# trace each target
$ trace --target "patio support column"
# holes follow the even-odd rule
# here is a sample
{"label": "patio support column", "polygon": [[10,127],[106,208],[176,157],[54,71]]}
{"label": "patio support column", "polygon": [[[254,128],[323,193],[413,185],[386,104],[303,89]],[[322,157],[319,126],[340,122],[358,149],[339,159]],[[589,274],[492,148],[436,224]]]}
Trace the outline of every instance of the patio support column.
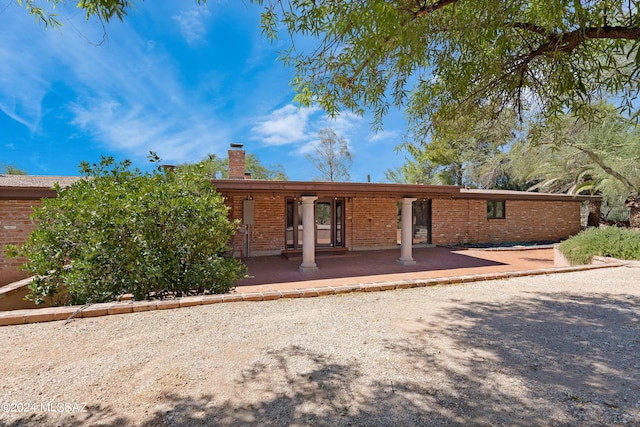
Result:
{"label": "patio support column", "polygon": [[416,264],[412,257],[413,235],[413,217],[412,204],[417,198],[402,198],[401,219],[401,256],[396,262],[402,265],[412,265]]}
{"label": "patio support column", "polygon": [[314,272],[319,270],[315,262],[315,226],[314,203],[318,197],[314,196],[302,196],[301,198],[303,205],[302,226],[303,224],[303,245],[302,252],[303,262],[299,267],[299,271],[303,272]]}

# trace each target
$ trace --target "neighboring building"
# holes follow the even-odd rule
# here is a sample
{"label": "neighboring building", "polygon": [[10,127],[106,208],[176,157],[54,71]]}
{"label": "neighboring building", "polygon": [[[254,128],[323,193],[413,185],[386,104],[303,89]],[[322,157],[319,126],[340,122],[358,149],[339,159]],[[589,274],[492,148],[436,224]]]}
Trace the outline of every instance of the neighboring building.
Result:
{"label": "neighboring building", "polygon": [[[559,241],[579,232],[581,228],[581,204],[587,200],[593,207],[594,217],[598,216],[599,197],[488,190],[469,190],[454,186],[321,182],[266,181],[252,180],[245,173],[244,164],[245,152],[237,144],[229,153],[229,180],[212,180],[230,208],[230,218],[239,220],[241,225],[231,244],[234,256],[242,257],[268,255],[302,256],[301,271],[316,271],[315,254],[321,252],[339,253],[349,251],[400,248],[398,261],[402,264],[413,264],[412,247],[419,244],[449,245],[483,243],[545,241]],[[9,243],[18,244],[23,243],[35,225],[29,218],[34,206],[41,206],[40,198],[57,196],[52,187],[56,181],[66,187],[80,177],[0,176],[0,248]],[[24,260],[8,260],[2,250],[0,256],[0,286],[24,278],[26,274],[18,268]]]}

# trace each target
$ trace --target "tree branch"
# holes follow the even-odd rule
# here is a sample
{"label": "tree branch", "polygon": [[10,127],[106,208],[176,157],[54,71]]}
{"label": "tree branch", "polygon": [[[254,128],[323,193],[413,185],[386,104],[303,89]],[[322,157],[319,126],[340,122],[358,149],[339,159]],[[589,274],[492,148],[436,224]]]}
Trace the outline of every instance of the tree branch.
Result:
{"label": "tree branch", "polygon": [[[401,22],[399,26],[404,27],[409,22],[413,21],[418,18],[432,13],[447,6],[458,2],[458,0],[441,0],[428,4],[424,4],[418,8],[415,12],[410,12],[412,15],[410,21]],[[359,76],[370,63],[374,55],[369,55],[347,80],[345,87],[346,88],[350,87],[358,76]],[[395,37],[389,37],[384,40],[384,46],[387,47],[391,45],[396,39]]]}
{"label": "tree branch", "polygon": [[[548,35],[549,40],[532,51],[517,58],[520,66],[526,65],[534,59],[539,56],[561,52],[570,53],[582,43],[588,40],[599,39],[613,39],[636,40],[640,39],[640,28],[630,27],[595,27],[583,29],[579,29],[566,33]],[[517,28],[522,28],[542,35],[539,27],[522,24],[518,24]]]}
{"label": "tree branch", "polygon": [[527,31],[536,33],[545,37],[549,35],[549,33],[545,28],[529,23],[516,22],[511,24],[506,25],[517,29],[522,29]]}
{"label": "tree branch", "polygon": [[430,14],[451,4],[459,2],[457,0],[440,0],[430,4],[425,4],[418,9],[414,14],[414,19],[426,15]]}
{"label": "tree branch", "polygon": [[630,190],[635,194],[639,193],[638,189],[628,179],[618,172],[614,170],[609,166],[604,163],[597,154],[592,151],[574,144],[569,143],[568,145],[584,153],[606,173],[610,175],[622,183]]}

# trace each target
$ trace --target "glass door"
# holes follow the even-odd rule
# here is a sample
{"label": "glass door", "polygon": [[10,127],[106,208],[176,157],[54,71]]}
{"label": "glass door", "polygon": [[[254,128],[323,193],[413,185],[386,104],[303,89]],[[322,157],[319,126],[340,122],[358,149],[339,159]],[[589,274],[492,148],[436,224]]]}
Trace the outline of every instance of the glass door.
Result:
{"label": "glass door", "polygon": [[418,200],[413,203],[414,226],[413,229],[413,244],[418,244],[422,243],[431,244],[431,200]]}
{"label": "glass door", "polygon": [[316,222],[315,220],[316,228],[316,247],[333,247],[333,228],[334,220],[333,222],[332,201],[318,201],[316,204]]}
{"label": "glass door", "polygon": [[[319,199],[315,204],[315,247],[344,247],[344,200],[336,198],[334,199]],[[286,201],[285,237],[285,244],[287,249],[298,249],[302,248],[303,241],[302,204],[293,198]]]}

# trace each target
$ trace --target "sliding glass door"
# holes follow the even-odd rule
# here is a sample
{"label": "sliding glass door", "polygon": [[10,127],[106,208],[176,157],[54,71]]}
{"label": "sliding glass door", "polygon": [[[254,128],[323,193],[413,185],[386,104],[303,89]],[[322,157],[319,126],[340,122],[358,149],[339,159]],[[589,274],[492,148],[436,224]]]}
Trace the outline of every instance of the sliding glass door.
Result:
{"label": "sliding glass door", "polygon": [[[315,246],[328,248],[333,247],[344,247],[344,199],[340,198],[328,198],[326,199],[318,199],[315,204],[315,221],[314,225],[315,229]],[[303,233],[302,214],[302,204],[294,199],[288,199],[286,203],[286,245],[287,249],[297,249],[302,248],[302,237]]]}

